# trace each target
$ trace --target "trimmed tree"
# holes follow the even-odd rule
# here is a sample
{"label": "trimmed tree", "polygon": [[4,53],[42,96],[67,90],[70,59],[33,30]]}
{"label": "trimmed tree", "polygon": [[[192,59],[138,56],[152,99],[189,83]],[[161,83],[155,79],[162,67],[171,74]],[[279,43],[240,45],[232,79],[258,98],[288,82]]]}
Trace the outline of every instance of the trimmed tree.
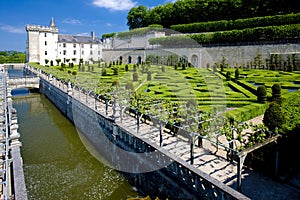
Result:
{"label": "trimmed tree", "polygon": [[226,76],[226,81],[230,81],[231,79],[231,72],[229,71],[227,71]]}
{"label": "trimmed tree", "polygon": [[281,97],[281,86],[279,84],[275,83],[272,87],[272,96],[273,100],[279,100]]}
{"label": "trimmed tree", "polygon": [[239,69],[236,69],[235,72],[235,79],[238,80],[240,75]]}
{"label": "trimmed tree", "polygon": [[266,99],[267,92],[266,89],[264,85],[260,85],[257,89],[257,101],[261,103],[265,103]]}
{"label": "trimmed tree", "polygon": [[272,102],[267,109],[264,114],[263,122],[269,129],[269,130],[274,132],[276,129],[277,127],[279,131],[281,130],[286,120],[285,117],[284,113],[280,105],[275,102]]}

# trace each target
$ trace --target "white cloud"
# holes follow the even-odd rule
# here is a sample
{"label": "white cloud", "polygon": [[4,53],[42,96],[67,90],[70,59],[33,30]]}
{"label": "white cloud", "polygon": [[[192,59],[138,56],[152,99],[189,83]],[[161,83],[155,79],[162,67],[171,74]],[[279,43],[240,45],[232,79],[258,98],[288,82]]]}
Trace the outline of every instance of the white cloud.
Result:
{"label": "white cloud", "polygon": [[106,26],[111,27],[114,25],[110,23],[106,23]]}
{"label": "white cloud", "polygon": [[0,24],[0,30],[11,33],[25,34],[26,32],[24,27],[20,28],[21,27],[16,27],[9,25],[4,24]]}
{"label": "white cloud", "polygon": [[178,0],[166,0],[165,3],[174,3]]}
{"label": "white cloud", "polygon": [[90,36],[91,34],[92,33],[83,32],[85,33],[79,33],[75,35],[77,36]]}
{"label": "white cloud", "polygon": [[138,3],[131,0],[92,0],[93,5],[97,6],[98,7],[105,8],[114,11],[120,11],[129,10],[133,7]]}
{"label": "white cloud", "polygon": [[76,25],[77,24],[82,24],[80,20],[67,18],[68,19],[64,19],[63,22],[63,23]]}

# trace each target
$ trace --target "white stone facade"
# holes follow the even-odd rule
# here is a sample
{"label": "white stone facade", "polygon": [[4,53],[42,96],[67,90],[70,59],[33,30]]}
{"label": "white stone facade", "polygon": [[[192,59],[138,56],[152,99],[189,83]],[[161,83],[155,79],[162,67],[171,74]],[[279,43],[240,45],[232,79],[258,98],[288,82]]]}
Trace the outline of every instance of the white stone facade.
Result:
{"label": "white stone facade", "polygon": [[27,43],[26,52],[27,62],[37,62],[43,65],[50,65],[53,61],[53,65],[57,65],[57,60],[60,59],[60,62],[69,63],[66,61],[72,62],[78,64],[81,58],[85,62],[99,61],[102,57],[102,52],[103,46],[101,40],[97,37],[95,37],[93,31],[91,36],[82,36],[62,35],[58,34],[58,29],[55,24],[53,19],[51,19],[50,26],[30,25],[26,25],[27,37]]}

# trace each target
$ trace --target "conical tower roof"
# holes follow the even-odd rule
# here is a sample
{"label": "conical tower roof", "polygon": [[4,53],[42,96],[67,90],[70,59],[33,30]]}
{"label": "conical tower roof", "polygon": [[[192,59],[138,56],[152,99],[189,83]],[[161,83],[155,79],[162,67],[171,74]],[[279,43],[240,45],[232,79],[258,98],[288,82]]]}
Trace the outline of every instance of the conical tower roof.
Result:
{"label": "conical tower roof", "polygon": [[51,29],[52,27],[55,28],[56,28],[55,21],[54,23],[54,18],[52,17],[50,24]]}

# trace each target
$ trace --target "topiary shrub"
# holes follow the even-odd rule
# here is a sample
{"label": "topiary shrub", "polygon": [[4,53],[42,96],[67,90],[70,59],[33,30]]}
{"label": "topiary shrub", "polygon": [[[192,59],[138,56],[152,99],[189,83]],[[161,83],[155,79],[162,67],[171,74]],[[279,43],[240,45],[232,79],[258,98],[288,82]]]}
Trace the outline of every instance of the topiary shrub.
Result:
{"label": "topiary shrub", "polygon": [[281,86],[279,84],[275,83],[272,87],[272,96],[273,100],[277,100],[281,98]]}
{"label": "topiary shrub", "polygon": [[118,75],[118,70],[119,72],[118,68],[114,68],[114,73],[112,74],[117,75]]}
{"label": "topiary shrub", "polygon": [[275,102],[272,102],[267,109],[264,114],[263,122],[269,129],[269,130],[274,132],[276,129],[277,127],[279,131],[281,130],[286,120],[285,117],[284,113],[280,105]]}
{"label": "topiary shrub", "polygon": [[77,72],[76,71],[72,71],[72,73],[71,74],[75,76],[77,75]]}
{"label": "topiary shrub", "polygon": [[264,85],[260,85],[257,89],[257,101],[261,103],[264,103],[266,101],[266,97],[267,93],[266,89]]}
{"label": "topiary shrub", "polygon": [[126,63],[125,67],[125,71],[128,71],[129,69],[129,67]]}
{"label": "topiary shrub", "polygon": [[227,71],[226,76],[226,80],[229,81],[231,80],[231,72],[229,71]]}
{"label": "topiary shrub", "polygon": [[235,72],[235,79],[238,80],[240,75],[239,69],[236,69]]}
{"label": "topiary shrub", "polygon": [[134,72],[136,73],[133,73],[133,80],[134,82],[138,81],[138,73]]}

